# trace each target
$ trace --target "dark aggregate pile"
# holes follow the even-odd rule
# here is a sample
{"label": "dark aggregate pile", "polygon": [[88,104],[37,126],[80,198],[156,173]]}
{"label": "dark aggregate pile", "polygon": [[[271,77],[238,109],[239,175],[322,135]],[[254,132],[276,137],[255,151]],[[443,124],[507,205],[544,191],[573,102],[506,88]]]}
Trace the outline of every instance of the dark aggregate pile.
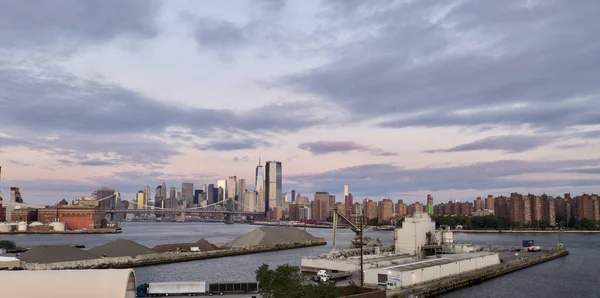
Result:
{"label": "dark aggregate pile", "polygon": [[54,245],[50,246],[40,246],[32,248],[18,257],[22,261],[29,263],[39,263],[43,264],[45,263],[66,262],[73,261],[97,259],[97,256],[87,251],[74,247],[66,245]]}
{"label": "dark aggregate pile", "polygon": [[272,227],[260,227],[251,232],[241,236],[226,244],[225,247],[235,248],[236,247],[246,247],[250,246],[283,243],[292,243],[319,239],[306,231],[293,227],[283,227],[276,226]]}
{"label": "dark aggregate pile", "polygon": [[191,247],[198,247],[202,251],[208,251],[218,249],[216,246],[204,239],[200,239],[200,240],[194,243],[183,243],[163,244],[155,246],[153,250],[160,253],[167,252],[176,252],[178,248],[183,251],[190,251]]}
{"label": "dark aggregate pile", "polygon": [[89,250],[89,252],[98,256],[113,257],[122,257],[127,256],[134,257],[140,255],[153,254],[157,253],[155,251],[136,242],[131,240],[122,239],[118,239],[111,242],[93,248]]}

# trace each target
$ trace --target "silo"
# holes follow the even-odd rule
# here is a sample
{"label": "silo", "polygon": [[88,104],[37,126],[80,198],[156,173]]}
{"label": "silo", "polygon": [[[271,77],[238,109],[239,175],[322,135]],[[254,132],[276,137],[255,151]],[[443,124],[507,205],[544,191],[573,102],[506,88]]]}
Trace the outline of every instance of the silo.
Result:
{"label": "silo", "polygon": [[4,223],[0,223],[0,233],[7,233],[12,231],[12,226],[10,224]]}
{"label": "silo", "polygon": [[54,231],[65,231],[66,228],[65,223],[59,222],[54,222],[49,225],[53,228]]}
{"label": "silo", "polygon": [[22,232],[28,231],[27,230],[28,226],[27,222],[19,222],[17,226],[17,231]]}

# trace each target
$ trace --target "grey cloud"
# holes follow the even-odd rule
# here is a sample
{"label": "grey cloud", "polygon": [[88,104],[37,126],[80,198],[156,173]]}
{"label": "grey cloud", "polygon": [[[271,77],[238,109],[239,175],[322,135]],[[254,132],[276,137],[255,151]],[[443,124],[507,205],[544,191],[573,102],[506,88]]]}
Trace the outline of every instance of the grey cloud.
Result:
{"label": "grey cloud", "polygon": [[69,166],[73,164],[73,162],[69,160],[63,159],[58,159],[57,161],[59,164]]}
{"label": "grey cloud", "polygon": [[18,165],[25,166],[31,166],[31,164],[24,163],[16,160],[6,160],[7,162]]}
{"label": "grey cloud", "polygon": [[421,191],[461,190],[470,189],[484,190],[495,189],[507,189],[521,187],[544,187],[567,186],[600,185],[600,181],[596,179],[549,179],[541,181],[535,181],[512,177],[523,174],[554,173],[570,167],[579,167],[600,164],[600,159],[591,159],[589,160],[534,161],[508,160],[478,163],[451,167],[419,168],[404,168],[399,166],[387,164],[369,164],[350,167],[313,174],[287,176],[286,178],[295,184],[305,186],[311,189],[339,189],[345,184],[351,185],[354,193],[361,196],[387,196],[404,192]]}
{"label": "grey cloud", "polygon": [[448,152],[457,152],[481,150],[500,150],[512,153],[519,153],[535,149],[547,145],[552,141],[551,138],[542,136],[513,136],[507,135],[505,136],[496,136],[487,138],[447,149],[431,150],[426,151],[427,153]]}
{"label": "grey cloud", "polygon": [[116,165],[115,163],[111,161],[93,160],[89,160],[87,161],[83,161],[79,162],[79,165],[86,166],[112,166]]}
{"label": "grey cloud", "polygon": [[205,144],[197,145],[196,148],[200,150],[221,151],[231,151],[251,149],[255,149],[261,147],[267,147],[272,145],[269,142],[258,139],[242,139],[238,140],[218,141],[211,141]]}
{"label": "grey cloud", "polygon": [[[469,125],[505,125],[510,126],[526,124],[538,128],[561,129],[568,126],[598,124],[600,109],[597,104],[600,87],[594,80],[600,76],[600,44],[596,43],[600,34],[592,24],[598,24],[595,11],[600,10],[600,2],[589,0],[574,5],[559,1],[540,1],[528,8],[523,1],[462,1],[445,14],[440,13],[440,6],[426,1],[416,1],[383,8],[364,3],[349,13],[344,11],[336,12],[345,25],[344,30],[366,30],[373,33],[364,35],[357,46],[349,48],[332,62],[304,72],[285,77],[279,82],[300,93],[313,94],[338,104],[360,118],[368,119],[387,115],[394,120],[384,123],[386,127]],[[513,110],[500,108],[514,104],[529,104],[526,108]],[[573,102],[572,98],[587,98],[587,101]]]}
{"label": "grey cloud", "polygon": [[233,162],[238,163],[247,162],[249,161],[249,157],[247,156],[235,156],[232,160]]}
{"label": "grey cloud", "polygon": [[228,21],[222,20],[217,20],[209,18],[198,18],[196,21],[196,26],[194,32],[194,36],[199,46],[202,47],[213,48],[217,50],[224,51],[230,50],[244,44],[246,40],[246,33],[243,27],[234,24]]}
{"label": "grey cloud", "polygon": [[600,167],[596,167],[592,168],[584,168],[570,169],[562,170],[561,172],[573,173],[584,174],[596,175],[600,175]]}
{"label": "grey cloud", "polygon": [[48,45],[55,45],[62,44],[77,45],[81,43],[99,43],[108,41],[118,36],[139,37],[146,38],[155,36],[158,32],[155,19],[161,6],[159,1],[151,0],[140,0],[122,1],[118,0],[90,1],[67,0],[47,1],[39,0],[31,1],[5,0],[0,5],[0,31],[1,47],[21,46],[42,48]]}
{"label": "grey cloud", "polygon": [[311,126],[321,121],[311,114],[316,107],[312,102],[281,103],[282,108],[292,107],[296,108],[285,117],[274,113],[262,114],[266,110],[277,110],[278,105],[274,104],[237,114],[227,110],[217,110],[177,106],[154,100],[135,92],[116,85],[83,80],[63,73],[55,69],[36,74],[11,67],[2,68],[0,63],[0,108],[6,116],[0,118],[0,126],[7,127],[13,126],[42,132],[73,131],[89,134],[140,133],[161,132],[171,126],[179,126],[191,129],[191,134],[206,135],[214,129],[252,131],[292,131]]}
{"label": "grey cloud", "polygon": [[397,154],[391,152],[387,152],[381,149],[369,146],[358,144],[354,142],[348,141],[319,141],[317,142],[307,142],[299,144],[297,148],[308,151],[315,155],[321,155],[333,153],[338,152],[347,152],[352,151],[367,152],[374,155],[383,156],[393,156]]}
{"label": "grey cloud", "polygon": [[[140,138],[139,136],[130,135],[126,135],[118,139],[105,138],[101,137],[91,138],[87,136],[79,134],[64,134],[60,137],[51,139],[31,133],[27,138],[8,137],[0,138],[0,147],[24,147],[32,150],[45,152],[52,155],[59,157],[58,162],[63,165],[72,165],[71,161],[64,158],[70,158],[76,160],[80,165],[95,166],[113,164],[124,164],[139,165],[147,167],[154,167],[166,164],[168,159],[173,156],[179,155],[179,152],[171,148],[168,144],[156,140]],[[100,156],[100,160],[94,159]]]}

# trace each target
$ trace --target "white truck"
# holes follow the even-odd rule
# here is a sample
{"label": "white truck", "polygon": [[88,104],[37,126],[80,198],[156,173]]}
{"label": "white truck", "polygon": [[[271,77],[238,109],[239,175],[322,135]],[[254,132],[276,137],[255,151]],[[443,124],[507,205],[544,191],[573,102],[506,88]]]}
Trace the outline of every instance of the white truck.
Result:
{"label": "white truck", "polygon": [[326,270],[319,270],[313,280],[317,282],[326,282],[330,280],[347,279],[351,277],[351,273],[349,272],[343,272],[331,273]]}
{"label": "white truck", "polygon": [[137,297],[157,297],[164,296],[183,295],[194,296],[207,293],[207,287],[206,282],[202,281],[191,281],[189,282],[155,282],[143,284],[137,287]]}

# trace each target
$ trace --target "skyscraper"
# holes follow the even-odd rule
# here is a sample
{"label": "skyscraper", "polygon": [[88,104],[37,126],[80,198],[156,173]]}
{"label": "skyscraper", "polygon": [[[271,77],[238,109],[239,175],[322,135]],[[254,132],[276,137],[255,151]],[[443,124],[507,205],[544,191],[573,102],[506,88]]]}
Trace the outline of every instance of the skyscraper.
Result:
{"label": "skyscraper", "polygon": [[146,185],[144,188],[144,197],[143,201],[145,206],[148,206],[150,201],[151,195],[151,189],[149,185]]}
{"label": "skyscraper", "polygon": [[176,208],[177,204],[177,191],[175,186],[171,186],[169,190],[170,194],[169,193],[168,205],[167,203],[168,208]]}
{"label": "skyscraper", "polygon": [[349,194],[349,187],[348,185],[344,185],[344,197],[348,196]]}
{"label": "skyscraper", "polygon": [[230,176],[227,183],[227,199],[231,199],[235,201],[237,201],[238,200],[237,195],[237,177],[235,176]]}
{"label": "skyscraper", "polygon": [[259,157],[259,162],[256,168],[255,173],[255,189],[256,191],[260,191],[264,186],[264,175],[263,168],[261,163],[260,156]]}
{"label": "skyscraper", "polygon": [[206,203],[209,204],[209,205],[214,203],[217,202],[216,194],[214,188],[214,184],[208,184],[206,191],[206,198],[208,202]]}
{"label": "skyscraper", "polygon": [[282,205],[282,163],[278,161],[269,161],[266,163],[265,184],[265,205],[266,211],[273,207]]}
{"label": "skyscraper", "polygon": [[291,202],[294,203],[295,203],[296,197],[296,192],[297,191],[293,190],[291,192]]}
{"label": "skyscraper", "polygon": [[182,198],[184,202],[184,208],[186,208],[193,205],[194,193],[194,184],[192,183],[184,183],[186,182],[182,183]]}
{"label": "skyscraper", "polygon": [[[248,203],[245,199],[246,186],[245,185],[245,179],[239,179],[238,184],[238,191],[237,199],[239,203],[241,203],[242,206],[247,207]],[[243,208],[239,210],[244,210]]]}
{"label": "skyscraper", "polygon": [[218,180],[217,183],[217,189],[219,188],[223,189],[219,193],[218,189],[217,192],[218,196],[216,197],[218,198],[217,202],[224,201],[222,200],[226,199],[227,180]]}
{"label": "skyscraper", "polygon": [[137,209],[146,209],[145,205],[146,206],[147,205],[144,201],[144,191],[140,190],[137,194],[136,197],[137,205]]}
{"label": "skyscraper", "polygon": [[165,181],[162,181],[161,186],[161,195],[163,202],[163,206],[166,206],[167,194],[167,186]]}

